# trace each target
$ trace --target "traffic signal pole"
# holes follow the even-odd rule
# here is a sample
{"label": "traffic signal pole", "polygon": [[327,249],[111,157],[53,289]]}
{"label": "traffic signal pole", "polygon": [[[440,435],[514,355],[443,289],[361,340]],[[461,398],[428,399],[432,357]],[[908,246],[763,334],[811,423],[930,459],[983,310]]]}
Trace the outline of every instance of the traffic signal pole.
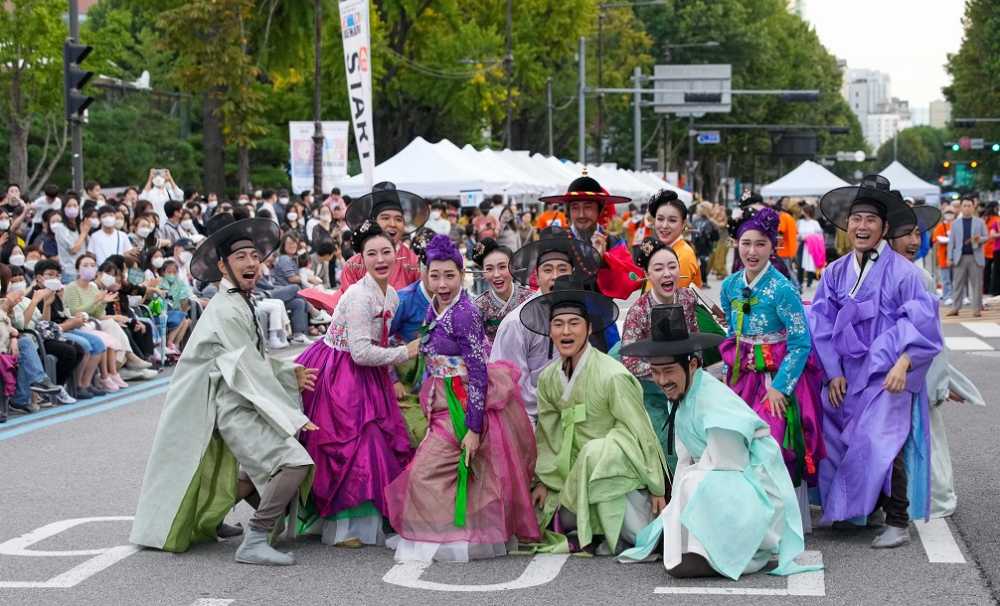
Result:
{"label": "traffic signal pole", "polygon": [[[71,158],[72,186],[75,191],[82,195],[84,183],[83,176],[83,159],[81,117],[74,114],[69,117],[69,124],[71,139]],[[79,42],[79,9],[77,0],[69,0],[69,35],[72,42]]]}

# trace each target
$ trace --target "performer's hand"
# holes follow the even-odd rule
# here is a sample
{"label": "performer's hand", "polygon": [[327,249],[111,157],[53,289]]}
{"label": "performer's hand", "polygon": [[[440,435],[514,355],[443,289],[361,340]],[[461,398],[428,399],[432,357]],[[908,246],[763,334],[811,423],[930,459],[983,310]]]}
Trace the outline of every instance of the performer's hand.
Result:
{"label": "performer's hand", "polygon": [[665,497],[659,496],[651,496],[651,512],[653,516],[658,516],[665,508],[667,504]]}
{"label": "performer's hand", "polygon": [[785,395],[770,386],[767,391],[767,408],[771,415],[780,418],[784,417],[787,405]]}
{"label": "performer's hand", "polygon": [[466,467],[470,465],[472,460],[477,453],[480,446],[480,435],[470,430],[466,434],[462,441],[462,447],[465,453],[465,459]]}
{"label": "performer's hand", "polygon": [[607,235],[600,230],[596,230],[591,239],[591,244],[603,258],[607,248]]}
{"label": "performer's hand", "polygon": [[317,369],[311,369],[300,366],[295,366],[295,373],[300,391],[311,391],[314,389],[316,380],[318,373]]}
{"label": "performer's hand", "polygon": [[892,368],[887,375],[883,383],[883,387],[889,392],[894,394],[902,392],[906,384],[906,376],[909,364],[906,360],[900,359]]}
{"label": "performer's hand", "polygon": [[416,358],[419,353],[420,343],[420,339],[415,339],[406,344],[406,347],[409,360],[410,359]]}
{"label": "performer's hand", "polygon": [[303,431],[315,431],[319,429],[319,427],[310,421],[303,425],[301,429]]}
{"label": "performer's hand", "polygon": [[723,310],[717,305],[713,303],[712,307],[711,312],[716,319],[723,322],[727,320],[726,316]]}
{"label": "performer's hand", "polygon": [[395,382],[393,385],[394,390],[397,400],[402,401],[407,395],[407,391],[405,387],[399,382]]}
{"label": "performer's hand", "polygon": [[543,484],[539,483],[532,491],[532,501],[534,506],[539,509],[543,508],[547,497],[547,487]]}
{"label": "performer's hand", "polygon": [[829,400],[832,406],[836,407],[840,407],[844,400],[846,394],[847,384],[846,378],[842,376],[836,377],[829,382],[828,389]]}

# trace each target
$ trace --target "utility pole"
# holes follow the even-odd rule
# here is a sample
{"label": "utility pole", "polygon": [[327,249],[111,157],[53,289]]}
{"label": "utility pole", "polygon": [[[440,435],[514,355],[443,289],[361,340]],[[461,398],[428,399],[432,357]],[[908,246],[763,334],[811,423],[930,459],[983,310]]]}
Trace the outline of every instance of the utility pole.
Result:
{"label": "utility pole", "polygon": [[586,165],[586,62],[585,58],[586,46],[586,40],[582,35],[579,39],[578,52],[578,161],[582,164]]}
{"label": "utility pole", "polygon": [[641,67],[637,66],[633,70],[634,98],[634,108],[633,112],[634,128],[634,171],[640,171],[642,166],[641,119],[642,89],[642,78]]}
{"label": "utility pole", "polygon": [[322,0],[314,0],[314,82],[313,105],[314,131],[313,138],[313,192],[314,200],[322,200],[321,195],[323,188],[323,159],[324,137],[322,128],[320,104],[321,100],[321,12]]}
{"label": "utility pole", "polygon": [[553,134],[553,109],[552,86],[552,79],[550,76],[546,82],[546,97],[547,101],[546,105],[547,111],[547,123],[548,145],[548,154],[550,157],[554,155]]}
{"label": "utility pole", "polygon": [[693,195],[694,191],[694,174],[695,172],[693,168],[694,162],[694,144],[693,115],[688,115],[688,161],[686,174],[689,182],[689,190]]}
{"label": "utility pole", "polygon": [[512,90],[513,70],[512,37],[512,4],[513,0],[507,0],[506,9],[506,54],[504,61],[507,80],[506,115],[505,140],[505,147],[512,148]]}
{"label": "utility pole", "polygon": [[[84,185],[83,174],[83,157],[81,123],[81,119],[79,115],[74,115],[69,118],[69,125],[71,133],[71,168],[73,189],[82,194]],[[72,43],[79,43],[79,9],[77,0],[69,0],[69,36]]]}
{"label": "utility pole", "polygon": [[[604,50],[603,35],[604,7],[602,4],[599,8],[598,21],[598,38],[597,71],[598,87],[603,88],[603,56]],[[596,153],[597,157],[596,163],[600,165],[603,161],[603,144],[604,122],[604,94],[599,92],[597,100],[598,104],[597,145]]]}

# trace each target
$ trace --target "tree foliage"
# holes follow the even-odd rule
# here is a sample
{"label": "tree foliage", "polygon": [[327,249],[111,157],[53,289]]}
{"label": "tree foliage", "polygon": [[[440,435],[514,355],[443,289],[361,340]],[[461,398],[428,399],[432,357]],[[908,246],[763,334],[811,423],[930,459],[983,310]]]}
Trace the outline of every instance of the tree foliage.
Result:
{"label": "tree foliage", "polygon": [[[896,146],[897,160],[918,176],[927,181],[936,182],[941,173],[942,163],[946,156],[945,146],[946,134],[943,129],[938,129],[927,126],[919,126],[902,130],[897,136],[899,142]],[[876,162],[878,168],[882,168],[893,162],[894,140],[890,139],[879,148]]]}

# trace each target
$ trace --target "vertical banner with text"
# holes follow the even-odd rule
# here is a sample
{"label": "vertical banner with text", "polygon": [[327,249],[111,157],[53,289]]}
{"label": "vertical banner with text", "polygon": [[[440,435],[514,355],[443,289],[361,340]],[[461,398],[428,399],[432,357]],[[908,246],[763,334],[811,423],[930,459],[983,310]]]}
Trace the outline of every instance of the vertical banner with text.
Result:
{"label": "vertical banner with text", "polygon": [[350,110],[359,159],[367,191],[372,189],[375,163],[373,124],[370,43],[370,12],[368,0],[341,0],[339,4]]}
{"label": "vertical banner with text", "polygon": [[[313,145],[314,123],[310,121],[291,121],[289,125],[290,147],[290,168],[293,193],[298,194],[313,187]],[[347,175],[348,123],[344,121],[325,121],[321,123],[324,138],[323,151],[323,167],[322,190],[327,193],[341,180]]]}

